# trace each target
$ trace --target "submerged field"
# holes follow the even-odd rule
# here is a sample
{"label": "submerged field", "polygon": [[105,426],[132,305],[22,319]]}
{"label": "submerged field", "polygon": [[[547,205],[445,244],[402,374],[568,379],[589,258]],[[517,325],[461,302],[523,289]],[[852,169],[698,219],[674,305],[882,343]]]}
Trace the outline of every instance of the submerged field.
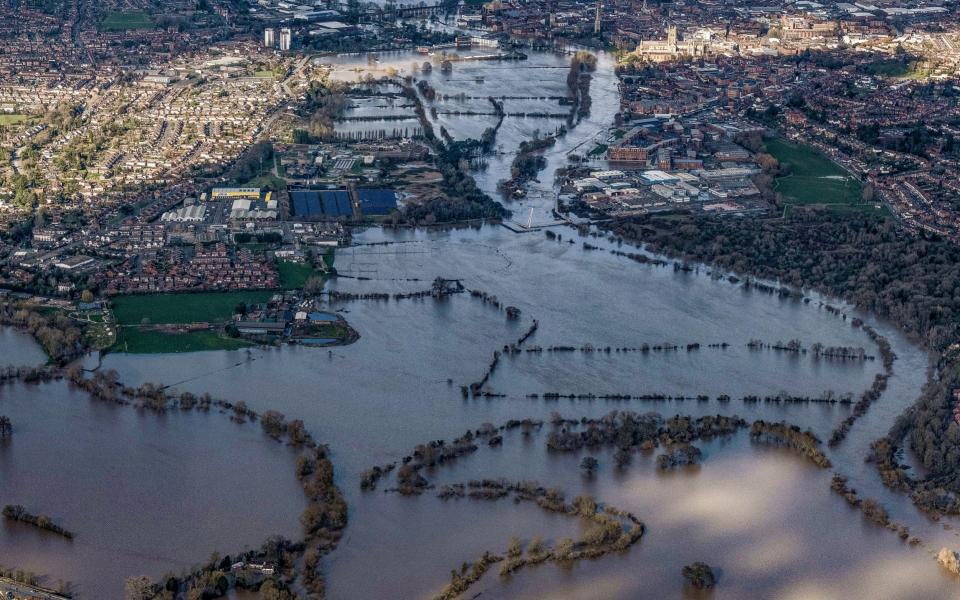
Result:
{"label": "submerged field", "polygon": [[789,164],[789,175],[776,178],[775,187],[776,191],[782,194],[788,204],[797,205],[817,205],[840,211],[857,210],[872,212],[879,212],[874,205],[863,202],[863,187],[854,177],[840,166],[816,150],[807,146],[792,143],[781,138],[776,138],[766,142],[767,151],[782,164]]}

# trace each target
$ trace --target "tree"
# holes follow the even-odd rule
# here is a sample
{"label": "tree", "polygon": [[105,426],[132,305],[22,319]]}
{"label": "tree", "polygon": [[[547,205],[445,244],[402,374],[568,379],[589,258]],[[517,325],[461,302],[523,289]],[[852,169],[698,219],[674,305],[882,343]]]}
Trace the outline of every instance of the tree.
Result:
{"label": "tree", "polygon": [[592,475],[598,466],[598,462],[595,457],[589,456],[585,456],[582,460],[580,464],[580,468],[588,473]]}
{"label": "tree", "polygon": [[85,303],[90,303],[94,301],[94,296],[91,290],[85,288],[81,295],[81,301]]}
{"label": "tree", "polygon": [[6,416],[0,415],[0,439],[9,438],[12,434],[12,424],[10,419]]}
{"label": "tree", "polygon": [[150,578],[143,576],[136,576],[126,578],[124,597],[125,600],[149,600],[153,595],[153,586]]}
{"label": "tree", "polygon": [[711,588],[716,585],[716,578],[710,566],[702,562],[696,562],[682,567],[682,575],[693,587],[698,589]]}

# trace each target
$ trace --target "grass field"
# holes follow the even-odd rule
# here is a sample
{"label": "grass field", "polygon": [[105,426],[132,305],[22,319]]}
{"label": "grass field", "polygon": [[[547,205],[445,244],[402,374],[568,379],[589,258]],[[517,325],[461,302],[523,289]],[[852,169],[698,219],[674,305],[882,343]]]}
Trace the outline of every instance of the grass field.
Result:
{"label": "grass field", "polygon": [[117,322],[122,325],[159,324],[177,324],[201,322],[220,323],[224,322],[232,316],[235,308],[240,302],[255,303],[266,302],[275,292],[258,290],[252,291],[191,293],[119,296],[113,299],[113,309]]}
{"label": "grass field", "polygon": [[0,127],[8,125],[12,125],[20,123],[27,120],[29,118],[27,115],[17,114],[0,114]]}
{"label": "grass field", "polygon": [[926,74],[922,69],[922,65],[921,61],[901,59],[892,59],[888,60],[882,60],[871,63],[866,66],[867,72],[877,76],[883,77],[917,79],[923,78]]}
{"label": "grass field", "polygon": [[143,354],[178,353],[220,350],[235,350],[253,346],[252,342],[222,336],[215,332],[208,331],[174,334],[156,331],[141,330],[136,328],[122,328],[121,334],[115,347],[115,351],[126,353]]}
{"label": "grass field", "polygon": [[788,204],[825,206],[832,210],[845,211],[885,212],[885,209],[878,209],[872,204],[865,204],[862,200],[863,188],[859,181],[837,164],[813,148],[792,143],[780,138],[776,138],[766,142],[767,151],[783,164],[790,164],[790,174],[784,177],[778,177],[774,184],[777,192],[781,193]]}
{"label": "grass field", "polygon": [[247,181],[240,184],[243,187],[251,187],[266,188],[275,191],[287,190],[287,184],[285,180],[269,173],[268,173]]}
{"label": "grass field", "polygon": [[124,12],[112,11],[107,13],[100,26],[102,31],[116,31],[140,29],[149,29],[155,27],[149,15],[142,11],[134,11]]}
{"label": "grass field", "polygon": [[325,252],[322,258],[328,269],[332,269],[334,265],[335,261],[336,253],[335,248],[329,247]]}
{"label": "grass field", "polygon": [[281,287],[286,290],[301,289],[309,278],[313,276],[320,276],[324,275],[309,264],[283,261],[277,263],[277,268],[280,279]]}

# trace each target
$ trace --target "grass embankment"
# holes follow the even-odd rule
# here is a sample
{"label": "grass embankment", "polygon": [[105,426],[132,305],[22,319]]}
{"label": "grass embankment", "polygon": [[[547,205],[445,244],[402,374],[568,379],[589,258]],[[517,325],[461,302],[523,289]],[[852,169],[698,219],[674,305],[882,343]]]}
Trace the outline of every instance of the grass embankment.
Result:
{"label": "grass embankment", "polygon": [[126,30],[149,29],[153,28],[154,24],[151,18],[146,12],[138,10],[124,12],[118,11],[109,11],[100,25],[101,31],[121,31]]}
{"label": "grass embankment", "polygon": [[0,114],[0,127],[17,124],[27,120],[29,118],[27,115],[19,114],[8,114]]}
{"label": "grass embankment", "polygon": [[[307,263],[298,263],[286,261],[281,261],[277,263],[277,269],[280,280],[281,288],[287,290],[302,289],[306,283],[308,279],[315,276],[320,277],[326,277],[330,274],[316,268],[312,265]],[[335,256],[335,249],[329,248],[321,258],[329,271],[333,267]]]}
{"label": "grass embankment", "polygon": [[877,214],[886,214],[886,210],[863,202],[863,187],[859,181],[839,165],[815,149],[808,146],[794,144],[779,137],[766,142],[767,151],[782,164],[790,164],[790,174],[776,179],[774,185],[776,191],[782,194],[788,205],[823,206],[836,211],[859,211]]}
{"label": "grass embankment", "polygon": [[246,341],[227,337],[215,331],[201,331],[178,333],[152,330],[146,327],[158,325],[173,325],[193,323],[210,323],[217,326],[229,320],[238,304],[267,302],[274,292],[257,290],[250,291],[120,296],[113,300],[113,308],[119,331],[115,351],[133,353],[168,353],[210,350],[233,350],[254,345]]}
{"label": "grass embankment", "polygon": [[904,57],[904,58],[881,60],[866,65],[865,70],[871,74],[880,77],[911,79],[923,79],[930,74],[923,67],[922,61]]}
{"label": "grass embankment", "polygon": [[205,331],[182,333],[171,333],[133,328],[122,328],[116,347],[119,352],[138,354],[148,354],[181,353],[216,350],[235,350],[253,346],[256,344],[245,340],[227,337],[214,331]]}
{"label": "grass embankment", "polygon": [[316,269],[311,265],[307,263],[299,263],[283,261],[277,263],[277,269],[279,276],[282,289],[287,290],[302,289],[309,278],[314,276],[323,277],[324,273]]}
{"label": "grass embankment", "polygon": [[187,293],[177,294],[159,294],[118,296],[113,301],[114,313],[118,323],[122,325],[163,324],[181,324],[205,322],[214,323],[223,323],[233,315],[235,307],[241,302],[254,303],[262,303],[270,299],[275,292],[260,290],[248,291]]}

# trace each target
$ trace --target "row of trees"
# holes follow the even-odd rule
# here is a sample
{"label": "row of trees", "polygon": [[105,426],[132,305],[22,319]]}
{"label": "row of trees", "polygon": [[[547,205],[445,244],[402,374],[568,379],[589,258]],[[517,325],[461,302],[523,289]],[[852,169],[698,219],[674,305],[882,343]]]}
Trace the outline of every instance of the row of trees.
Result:
{"label": "row of trees", "polygon": [[86,344],[81,325],[60,312],[45,314],[11,303],[1,303],[0,308],[0,325],[8,325],[27,331],[38,341],[53,362],[60,364],[64,364],[86,352]]}
{"label": "row of trees", "polygon": [[[648,244],[652,248],[688,259],[707,262],[733,272],[748,273],[797,287],[812,288],[846,300],[864,310],[893,321],[900,329],[938,356],[938,377],[929,380],[916,404],[899,417],[886,437],[874,443],[873,458],[886,485],[911,493],[916,504],[929,512],[960,514],[960,424],[954,414],[956,403],[953,391],[960,388],[960,356],[948,347],[960,337],[960,246],[933,234],[903,232],[893,222],[865,215],[827,213],[816,210],[797,210],[778,220],[743,219],[713,220],[698,218],[671,220],[643,217],[614,224],[615,231],[626,238]],[[898,461],[895,454],[905,439],[928,473],[913,479]]]}
{"label": "row of trees", "polygon": [[68,539],[73,538],[73,533],[58,525],[49,517],[45,515],[36,515],[29,512],[21,505],[6,505],[2,512],[3,516],[9,520],[24,523],[43,530],[60,535]]}

